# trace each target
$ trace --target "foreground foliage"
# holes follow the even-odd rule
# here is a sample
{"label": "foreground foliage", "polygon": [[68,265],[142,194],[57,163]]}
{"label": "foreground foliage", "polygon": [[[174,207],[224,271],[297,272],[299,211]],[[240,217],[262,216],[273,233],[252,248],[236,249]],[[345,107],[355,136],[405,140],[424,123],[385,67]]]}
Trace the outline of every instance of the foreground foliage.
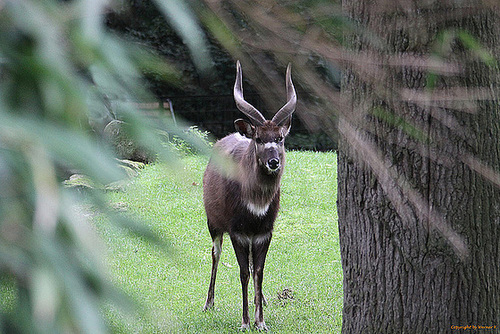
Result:
{"label": "foreground foliage", "polygon": [[[169,80],[176,80],[175,71],[152,54],[131,45],[105,30],[103,13],[108,10],[109,1],[9,0],[0,2],[0,332],[53,333],[102,333],[108,330],[101,311],[103,303],[110,303],[122,309],[131,306],[108,281],[101,261],[99,240],[87,222],[88,217],[80,212],[81,194],[63,187],[61,181],[76,171],[86,176],[91,183],[104,185],[122,179],[126,174],[117,165],[113,152],[102,143],[99,134],[112,116],[128,122],[127,130],[134,141],[163,157],[168,156],[148,121],[126,105],[119,106],[119,101],[138,101],[148,96],[141,78],[141,70],[150,71]],[[111,213],[112,222],[142,235],[148,235],[147,229]],[[104,211],[106,206],[99,193],[95,192],[86,199]],[[176,129],[165,124],[169,132],[175,133]]]}

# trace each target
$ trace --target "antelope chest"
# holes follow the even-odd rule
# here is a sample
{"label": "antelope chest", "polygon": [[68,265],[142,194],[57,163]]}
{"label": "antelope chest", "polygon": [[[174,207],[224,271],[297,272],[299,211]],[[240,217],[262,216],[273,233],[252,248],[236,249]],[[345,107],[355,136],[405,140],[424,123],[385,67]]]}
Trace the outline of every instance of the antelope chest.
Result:
{"label": "antelope chest", "polygon": [[251,202],[239,206],[240,209],[234,215],[231,222],[231,233],[235,233],[247,235],[261,235],[270,233],[273,230],[275,218],[276,219],[279,207],[279,192],[268,205],[257,205]]}

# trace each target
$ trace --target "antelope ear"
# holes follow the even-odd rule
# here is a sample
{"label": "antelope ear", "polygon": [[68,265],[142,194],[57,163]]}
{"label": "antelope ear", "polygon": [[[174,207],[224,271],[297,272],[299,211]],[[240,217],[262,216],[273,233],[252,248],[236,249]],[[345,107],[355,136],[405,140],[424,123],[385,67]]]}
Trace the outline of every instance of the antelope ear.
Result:
{"label": "antelope ear", "polygon": [[282,136],[285,137],[289,134],[291,126],[291,122],[292,118],[291,115],[284,120],[282,122],[280,125],[282,133]]}
{"label": "antelope ear", "polygon": [[242,119],[237,119],[234,123],[236,130],[242,135],[246,137],[251,139],[253,136],[255,132],[255,127],[248,122]]}

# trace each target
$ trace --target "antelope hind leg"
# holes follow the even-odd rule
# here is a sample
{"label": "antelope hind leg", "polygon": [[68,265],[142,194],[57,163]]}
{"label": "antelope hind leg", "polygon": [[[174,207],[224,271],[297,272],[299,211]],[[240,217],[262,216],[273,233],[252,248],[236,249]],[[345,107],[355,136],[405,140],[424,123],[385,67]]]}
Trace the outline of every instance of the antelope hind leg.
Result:
{"label": "antelope hind leg", "polygon": [[216,276],[219,261],[221,252],[222,242],[222,235],[217,235],[213,238],[212,257],[212,266],[210,284],[207,299],[203,311],[206,311],[212,308],[214,304],[214,295]]}

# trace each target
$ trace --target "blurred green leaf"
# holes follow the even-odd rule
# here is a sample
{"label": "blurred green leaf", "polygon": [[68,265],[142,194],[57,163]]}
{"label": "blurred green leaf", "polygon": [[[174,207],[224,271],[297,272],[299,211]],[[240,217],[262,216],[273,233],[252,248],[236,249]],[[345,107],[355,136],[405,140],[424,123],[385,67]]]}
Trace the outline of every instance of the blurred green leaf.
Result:
{"label": "blurred green leaf", "polygon": [[[86,217],[99,212],[107,215],[112,223],[140,237],[164,246],[165,242],[138,220],[113,212],[98,191],[83,194],[63,187],[62,180],[69,174],[78,173],[85,176],[91,183],[106,185],[125,178],[126,174],[102,135],[103,128],[111,120],[120,117],[125,121],[131,139],[167,160],[175,156],[164,147],[159,131],[183,132],[167,121],[155,123],[142,115],[134,107],[116,108],[120,101],[151,101],[144,79],[144,72],[154,74],[177,85],[182,81],[179,72],[160,57],[109,32],[105,25],[105,15],[114,3],[107,0],[80,0],[70,1],[48,0],[6,0],[0,6],[0,188],[0,290],[12,299],[0,302],[0,332],[39,333],[101,333],[109,331],[102,312],[104,305],[129,312],[135,305],[108,281],[98,237]],[[171,14],[187,23],[190,31],[185,36],[200,67],[206,70],[210,64],[203,52],[204,37],[187,5],[183,4],[167,9]],[[4,284],[6,276],[11,284]],[[178,29],[183,29],[177,20]]]}
{"label": "blurred green leaf", "polygon": [[460,30],[456,33],[458,38],[466,48],[467,48],[488,66],[497,66],[497,61],[494,57],[492,53],[483,46],[478,39],[465,30]]}
{"label": "blurred green leaf", "polygon": [[42,142],[55,160],[62,164],[68,164],[73,168],[77,168],[97,181],[104,184],[116,181],[122,179],[125,175],[117,167],[112,152],[80,132],[68,130],[69,129],[38,120],[24,117],[16,118],[0,113],[0,137],[4,141],[8,141],[16,148],[20,149],[24,146]]}
{"label": "blurred green leaf", "polygon": [[240,53],[239,49],[241,46],[237,38],[230,29],[226,26],[222,20],[210,11],[206,10],[199,14],[204,25],[226,50],[230,52],[231,54],[236,56]]}
{"label": "blurred green leaf", "polygon": [[409,136],[423,143],[429,142],[429,138],[428,135],[418,128],[410,123],[402,117],[395,114],[381,107],[377,107],[372,110],[372,114],[379,119],[384,121],[390,125],[398,128]]}
{"label": "blurred green leaf", "polygon": [[196,17],[187,3],[183,0],[155,0],[155,2],[173,27],[189,48],[193,61],[199,72],[203,74],[208,74],[210,71],[212,62],[205,36],[197,21]]}

